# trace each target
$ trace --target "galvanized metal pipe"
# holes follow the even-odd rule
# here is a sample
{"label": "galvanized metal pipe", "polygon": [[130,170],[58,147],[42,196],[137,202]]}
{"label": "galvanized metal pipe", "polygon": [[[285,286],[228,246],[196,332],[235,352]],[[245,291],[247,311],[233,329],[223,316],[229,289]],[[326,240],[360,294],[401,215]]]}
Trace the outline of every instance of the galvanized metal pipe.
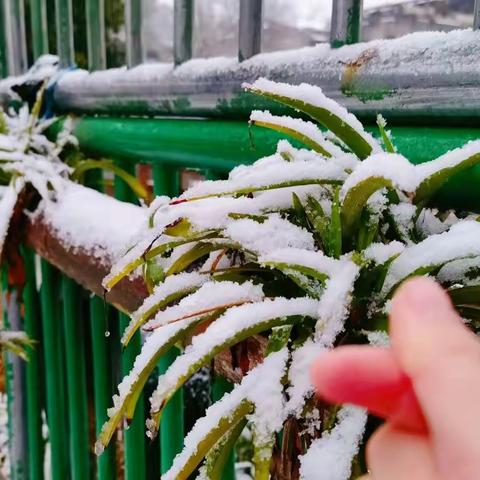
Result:
{"label": "galvanized metal pipe", "polygon": [[338,47],[347,44],[357,43],[360,41],[361,33],[361,21],[363,9],[363,0],[335,0],[332,4],[332,10],[331,27],[330,40],[332,47]]}
{"label": "galvanized metal pipe", "polygon": [[144,54],[142,32],[142,0],[125,0],[125,17],[126,39],[127,67],[133,67],[142,63]]}
{"label": "galvanized metal pipe", "polygon": [[8,75],[19,75],[25,72],[28,68],[25,23],[25,13],[23,0],[3,0],[5,21],[4,20],[8,71]]}
{"label": "galvanized metal pipe", "polygon": [[475,0],[474,9],[474,21],[473,26],[474,30],[476,30],[480,29],[480,0]]}
{"label": "galvanized metal pipe", "polygon": [[104,0],[86,0],[87,39],[88,57],[88,64],[89,70],[102,70],[106,68],[106,57],[105,34],[105,4]]}
{"label": "galvanized metal pipe", "polygon": [[[10,465],[11,480],[23,480],[27,474],[27,425],[25,415],[25,362],[12,352],[7,352],[5,356],[5,369],[6,373],[9,441]],[[18,331],[23,329],[20,311],[20,304],[17,290],[13,289],[9,291],[9,296],[4,296],[3,301],[6,308],[4,323],[7,330]],[[8,290],[4,290],[5,295],[7,291]]]}
{"label": "galvanized metal pipe", "polygon": [[47,15],[46,0],[30,0],[30,17],[32,33],[32,44],[34,60],[35,60],[42,55],[48,53],[48,36]]}
{"label": "galvanized metal pipe", "polygon": [[74,50],[73,21],[72,0],[55,0],[56,33],[57,35],[57,53],[60,59],[60,66],[64,68],[70,67],[74,65]]}
{"label": "galvanized metal pipe", "polygon": [[173,44],[174,60],[174,64],[178,65],[192,58],[192,43],[193,21],[193,0],[174,0],[174,39]]}
{"label": "galvanized metal pipe", "polygon": [[238,57],[240,62],[247,59],[260,52],[261,48],[262,16],[262,0],[240,0],[239,33],[239,46]]}

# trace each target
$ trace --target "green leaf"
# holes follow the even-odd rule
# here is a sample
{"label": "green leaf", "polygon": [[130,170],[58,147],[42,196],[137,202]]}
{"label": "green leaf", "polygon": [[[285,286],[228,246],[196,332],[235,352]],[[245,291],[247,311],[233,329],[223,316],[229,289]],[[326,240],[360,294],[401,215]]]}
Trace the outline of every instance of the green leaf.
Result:
{"label": "green leaf", "polygon": [[330,220],[325,214],[321,205],[317,199],[310,195],[307,198],[305,210],[308,220],[323,248],[325,247],[327,240],[329,226]]}
{"label": "green leaf", "polygon": [[[357,130],[349,121],[336,115],[333,111],[307,103],[297,98],[284,96],[251,86],[247,89],[252,92],[293,108],[306,114],[335,134],[339,138],[361,159],[365,159],[372,153],[373,147]],[[320,90],[318,95],[323,95]]]}
{"label": "green leaf", "polygon": [[[425,206],[436,192],[451,178],[458,173],[479,163],[480,163],[480,153],[476,153],[469,156],[462,161],[453,166],[440,169],[421,182],[415,191],[414,203],[420,207]],[[446,155],[453,154],[458,155],[458,151],[454,151],[446,154]],[[468,145],[463,148],[469,148]],[[441,157],[437,160],[443,159]]]}
{"label": "green leaf", "polygon": [[335,188],[332,204],[331,218],[327,233],[326,242],[326,254],[335,258],[340,258],[342,251],[342,234],[341,211],[339,196],[339,188]]}
{"label": "green leaf", "polygon": [[268,339],[268,343],[265,352],[265,356],[267,356],[271,353],[278,352],[283,348],[288,345],[289,340],[293,325],[285,325],[287,326],[277,327],[273,329]]}
{"label": "green leaf", "polygon": [[71,176],[72,180],[79,181],[88,170],[99,169],[111,172],[126,182],[138,198],[140,198],[149,203],[151,199],[149,193],[137,178],[118,166],[113,161],[107,160],[93,160],[81,160],[77,163]]}
{"label": "green leaf", "polygon": [[379,224],[379,219],[378,215],[372,215],[368,208],[364,208],[361,215],[361,218],[356,245],[356,250],[361,251],[365,249],[374,241],[376,236],[377,236]]}
{"label": "green leaf", "polygon": [[474,305],[480,305],[480,285],[475,285],[473,286],[465,286],[457,288],[450,289],[447,291],[454,305],[463,305],[467,304]]}
{"label": "green leaf", "polygon": [[292,204],[294,209],[296,220],[299,225],[304,228],[308,228],[308,220],[306,212],[304,207],[300,199],[297,194],[294,191],[292,194]]}
{"label": "green leaf", "polygon": [[393,189],[392,181],[383,177],[370,177],[357,184],[348,191],[343,201],[341,214],[344,238],[351,237],[359,226],[362,212],[368,200],[375,192],[384,188],[389,188]]}
{"label": "green leaf", "polygon": [[390,153],[396,153],[396,149],[392,142],[390,135],[387,132],[385,128],[386,126],[386,122],[382,115],[378,113],[377,118],[377,123],[386,151]]}

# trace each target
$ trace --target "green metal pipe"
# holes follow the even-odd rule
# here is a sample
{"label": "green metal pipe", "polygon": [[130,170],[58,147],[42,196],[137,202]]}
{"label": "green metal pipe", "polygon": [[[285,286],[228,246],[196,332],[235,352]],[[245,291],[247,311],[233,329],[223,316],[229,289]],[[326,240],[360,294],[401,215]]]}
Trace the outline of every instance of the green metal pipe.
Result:
{"label": "green metal pipe", "polygon": [[[277,141],[285,136],[272,131],[259,128],[252,128],[253,148],[250,141],[247,121],[233,121],[185,119],[101,118],[86,117],[78,121],[74,132],[79,140],[81,148],[89,154],[117,159],[127,162],[162,164],[181,167],[209,168],[224,172],[242,163],[248,164],[263,156],[274,152]],[[469,141],[480,138],[480,128],[400,127],[391,127],[392,134],[399,151],[414,163],[421,163],[434,158]],[[480,166],[476,166],[452,179],[440,192],[437,201],[444,206],[480,210]],[[368,128],[375,132],[377,128]]]}
{"label": "green metal pipe", "polygon": [[35,59],[44,54],[48,53],[48,36],[47,15],[46,0],[30,0],[30,18],[32,34],[32,39],[33,55]]}
{"label": "green metal pipe", "polygon": [[58,293],[54,268],[42,259],[41,267],[42,282],[40,292],[42,320],[43,347],[46,380],[46,398],[47,416],[51,449],[51,480],[64,480],[69,478],[68,458],[69,440],[66,417],[63,356],[63,347],[61,323],[59,318]]}
{"label": "green metal pipe", "polygon": [[[144,480],[146,475],[145,440],[145,415],[144,398],[142,394],[138,401],[134,416],[128,428],[125,432],[125,456],[124,460],[125,468],[125,476],[126,480]],[[137,332],[123,352],[121,359],[121,371],[122,375],[127,375],[130,371],[134,363],[136,356],[140,353],[141,347],[141,337],[140,332]],[[114,188],[115,197],[124,201],[134,201],[135,199],[132,192],[126,183],[116,176]],[[121,332],[128,326],[130,319],[127,315],[119,313],[119,321]],[[130,173],[135,174],[135,165],[122,163],[119,165]]]}
{"label": "green metal pipe", "polygon": [[0,1],[0,78],[4,78],[8,76],[8,60],[7,56],[6,33],[6,26],[5,3]]}
{"label": "green metal pipe", "polygon": [[64,68],[73,66],[75,62],[74,57],[75,52],[74,50],[73,19],[72,0],[55,0],[55,14],[56,22],[57,44],[57,53],[60,59],[60,66]]}
{"label": "green metal pipe", "polygon": [[[90,298],[90,322],[93,364],[93,381],[95,413],[95,424],[96,436],[98,436],[104,423],[107,419],[107,410],[111,405],[111,401],[112,393],[111,389],[112,379],[112,370],[110,362],[110,357],[107,339],[105,335],[105,305],[103,300],[95,295]],[[97,457],[97,480],[112,480],[116,478],[115,465],[115,451],[113,441],[105,450],[102,455]]]}
{"label": "green metal pipe", "polygon": [[[162,475],[171,467],[173,460],[183,447],[184,433],[184,411],[183,392],[181,388],[169,402],[165,408],[160,427],[160,467]],[[180,190],[179,180],[180,178],[178,168],[167,167],[156,164],[153,168],[154,192],[157,195],[165,195],[174,196],[178,194]],[[159,360],[159,373],[163,375],[178,355],[180,353],[175,348]]]}
{"label": "green metal pipe", "polygon": [[124,4],[125,6],[125,19],[126,41],[126,45],[127,67],[133,67],[142,63],[144,54],[143,49],[142,22],[142,0],[125,0]]}
{"label": "green metal pipe", "polygon": [[28,478],[32,480],[43,480],[43,465],[44,445],[42,431],[42,373],[40,352],[41,348],[41,320],[39,312],[39,301],[35,283],[34,253],[30,250],[23,247],[23,254],[26,276],[26,282],[23,290],[24,324],[25,331],[29,338],[37,342],[35,346],[29,353],[29,360],[26,364],[26,407],[28,438]]}
{"label": "green metal pipe", "polygon": [[106,68],[105,26],[105,4],[104,0],[86,0],[87,39],[88,55],[88,62],[89,70],[102,70]]}
{"label": "green metal pipe", "polygon": [[70,277],[62,276],[63,310],[67,375],[68,407],[68,414],[70,430],[70,462],[71,480],[84,480],[89,478],[90,463],[89,452],[88,419],[86,378],[85,367],[86,363],[85,352],[85,338],[80,306],[81,290]]}

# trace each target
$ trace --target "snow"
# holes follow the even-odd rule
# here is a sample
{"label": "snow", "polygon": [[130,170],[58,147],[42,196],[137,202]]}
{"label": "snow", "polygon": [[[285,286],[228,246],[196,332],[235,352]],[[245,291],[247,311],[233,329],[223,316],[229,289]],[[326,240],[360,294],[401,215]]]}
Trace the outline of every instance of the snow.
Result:
{"label": "snow", "polygon": [[283,219],[277,214],[271,214],[262,224],[250,219],[235,220],[228,224],[224,232],[226,236],[235,242],[241,244],[244,249],[261,254],[276,249],[287,247],[314,250],[314,240],[312,234],[303,228],[295,226],[287,220]]}
{"label": "snow", "polygon": [[145,325],[145,330],[151,330],[181,319],[193,317],[198,318],[202,317],[216,309],[231,305],[263,301],[264,297],[262,287],[258,285],[254,285],[251,281],[247,281],[241,284],[229,281],[218,282],[212,281],[203,284],[197,291],[185,297],[177,304],[157,313],[154,319],[149,322]]}
{"label": "snow", "polygon": [[168,398],[169,393],[174,389],[178,379],[188,374],[191,367],[199,361],[207,359],[211,352],[220,346],[225,344],[237,337],[239,333],[273,319],[294,316],[305,316],[316,318],[318,302],[307,298],[285,299],[287,298],[278,297],[272,300],[267,299],[262,302],[247,304],[229,309],[213,323],[202,333],[193,337],[191,344],[186,348],[184,354],[176,359],[166,372],[159,379],[158,386],[151,398],[152,411],[158,411],[164,399]]}
{"label": "snow", "polygon": [[265,78],[259,78],[250,85],[246,84],[243,86],[255,92],[255,91],[268,93],[284,97],[292,98],[321,109],[327,110],[333,115],[337,117],[345,124],[351,127],[366,143],[370,145],[373,153],[381,150],[380,146],[374,138],[364,130],[363,125],[359,122],[357,118],[336,102],[325,96],[321,88],[305,83],[298,85],[293,85],[285,83],[274,82]]}
{"label": "snow", "polygon": [[300,457],[300,480],[349,480],[351,473],[351,464],[354,457],[357,453],[362,439],[367,419],[367,414],[365,410],[351,406],[344,406],[338,414],[338,423],[330,432],[324,433],[321,438],[314,440],[306,454]]}
{"label": "snow", "polygon": [[298,118],[293,118],[286,115],[279,116],[273,115],[267,111],[253,110],[250,116],[250,122],[257,123],[262,123],[276,125],[297,132],[317,144],[320,148],[328,153],[328,156],[339,156],[344,155],[344,152],[334,144],[325,138],[318,126],[312,122],[303,120]]}
{"label": "snow", "polygon": [[372,155],[358,165],[344,183],[341,190],[341,198],[344,200],[349,191],[368,178],[384,178],[391,181],[396,188],[407,191],[414,191],[418,183],[416,172],[416,167],[409,162],[406,158],[398,154],[382,153]]}
{"label": "snow", "polygon": [[[62,190],[57,193],[55,202],[42,201],[35,214],[41,214],[45,221],[65,244],[75,249],[86,250],[104,263],[109,264],[112,259],[120,255],[130,241],[144,226],[146,210],[129,203],[125,203],[86,187],[66,181]],[[84,225],[90,226],[87,230]]]}
{"label": "snow", "polygon": [[168,277],[161,283],[155,287],[152,293],[147,297],[139,308],[131,314],[131,321],[125,330],[121,340],[123,344],[133,334],[140,324],[147,320],[158,304],[164,301],[170,296],[181,291],[187,293],[198,288],[209,279],[210,276],[195,272],[183,272],[176,275],[172,275]]}
{"label": "snow", "polygon": [[373,262],[378,265],[381,265],[385,263],[394,256],[398,255],[405,249],[405,245],[401,242],[397,241],[393,241],[387,244],[379,243],[374,243],[365,249],[362,253],[365,259]]}
{"label": "snow", "polygon": [[283,375],[288,355],[288,350],[284,349],[268,356],[263,363],[252,370],[231,392],[224,395],[221,400],[216,402],[207,409],[205,416],[199,419],[184,440],[184,449],[175,457],[172,467],[161,478],[165,480],[174,480],[179,477],[181,470],[191,456],[196,453],[199,445],[207,436],[211,429],[218,425],[223,418],[229,418],[238,407],[245,401],[251,402],[254,412],[251,418],[255,418],[257,429],[256,434],[264,435],[268,438],[274,433],[280,430],[284,420],[283,400],[281,379]]}
{"label": "snow", "polygon": [[0,194],[0,254],[1,254],[8,232],[10,221],[14,211],[19,193],[23,190],[25,183],[21,177],[16,179],[13,179],[9,185],[5,187],[1,187]]}
{"label": "snow", "polygon": [[[471,258],[463,258],[446,263],[439,271],[437,275],[437,280],[444,284],[456,284],[460,283],[465,286],[475,285],[479,285],[479,277],[478,273],[480,268],[480,257],[475,257]],[[474,274],[469,276],[469,272]]]}
{"label": "snow", "polygon": [[449,231],[437,235],[433,235],[427,238],[420,243],[407,248],[393,261],[388,270],[383,287],[381,292],[383,296],[387,295],[393,287],[413,273],[418,269],[422,267],[435,266],[457,259],[478,256],[480,255],[480,223],[468,220],[462,221],[452,226]]}

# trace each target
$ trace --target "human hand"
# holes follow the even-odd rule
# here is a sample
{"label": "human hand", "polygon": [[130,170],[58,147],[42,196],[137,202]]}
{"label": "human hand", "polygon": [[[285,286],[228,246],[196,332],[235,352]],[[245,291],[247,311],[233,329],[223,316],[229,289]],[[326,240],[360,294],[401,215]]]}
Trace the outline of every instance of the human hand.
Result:
{"label": "human hand", "polygon": [[391,349],[366,346],[344,346],[321,355],[312,368],[313,381],[319,395],[331,402],[356,404],[365,407],[372,413],[385,419],[385,423],[370,439],[367,446],[367,459],[371,480],[480,480],[480,341],[463,324],[453,307],[447,294],[432,280],[419,277],[404,283],[393,298],[390,319]]}

